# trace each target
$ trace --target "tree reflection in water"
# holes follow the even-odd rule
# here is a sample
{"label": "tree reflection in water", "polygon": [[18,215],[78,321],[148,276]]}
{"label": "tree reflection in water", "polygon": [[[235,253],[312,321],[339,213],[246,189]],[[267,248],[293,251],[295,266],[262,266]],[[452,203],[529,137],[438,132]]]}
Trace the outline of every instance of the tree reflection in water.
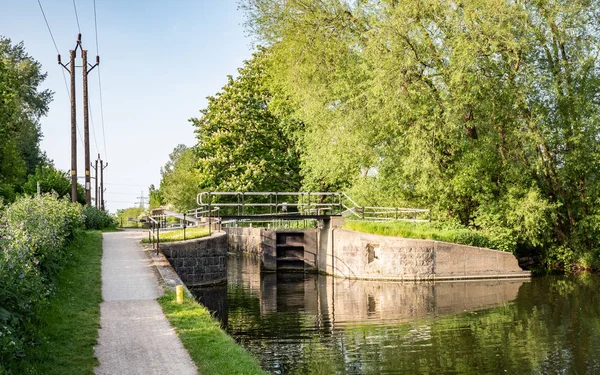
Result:
{"label": "tree reflection in water", "polygon": [[258,260],[245,256],[231,256],[228,263],[229,285],[216,292],[204,291],[200,299],[216,311],[224,327],[237,341],[258,358],[266,371],[276,374],[544,374],[600,374],[600,277],[591,274],[572,277],[544,277],[527,280],[497,280],[433,283],[396,283],[338,279],[321,275],[285,274],[260,274]]}

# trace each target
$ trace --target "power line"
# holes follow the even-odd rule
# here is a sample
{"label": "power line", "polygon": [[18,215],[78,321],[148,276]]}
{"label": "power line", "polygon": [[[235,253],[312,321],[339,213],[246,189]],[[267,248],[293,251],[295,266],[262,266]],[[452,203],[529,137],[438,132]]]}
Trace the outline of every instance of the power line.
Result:
{"label": "power line", "polygon": [[[103,144],[105,156],[108,159],[106,144],[106,140],[104,120],[103,107],[103,100],[101,80],[101,75],[100,68],[99,66],[98,73],[98,82],[99,88],[100,104],[101,124],[102,126]],[[99,51],[98,34],[97,20],[96,1],[93,1],[94,11],[95,37],[96,47],[96,55],[99,55]]]}
{"label": "power line", "polygon": [[59,51],[56,43],[52,33],[44,11],[40,0],[38,0],[38,3],[44,19],[48,30],[51,37],[57,53],[59,53]]}
{"label": "power line", "polygon": [[100,153],[100,151],[98,147],[95,131],[93,116],[91,101],[90,101],[88,105],[90,114],[90,120],[92,129],[92,133],[96,150],[94,153]]}
{"label": "power line", "polygon": [[119,186],[134,187],[141,187],[145,188],[148,186],[142,185],[125,184],[111,183],[106,183],[105,185]]}
{"label": "power line", "polygon": [[96,49],[97,55],[99,55],[98,50],[98,38],[97,23],[96,6],[96,2],[97,1],[93,0],[94,12],[94,19],[95,29],[95,33]]}
{"label": "power line", "polygon": [[[52,32],[48,22],[40,0],[38,0],[38,3],[41,11],[48,30],[56,50],[57,54],[60,54]],[[66,90],[69,94],[68,84],[67,83],[65,74],[63,69],[61,69]]]}
{"label": "power line", "polygon": [[[50,27],[42,5],[40,0],[38,0],[38,4],[40,8],[42,14],[46,25],[54,45],[57,54],[60,54],[54,37]],[[69,100],[71,95],[68,86],[65,74],[63,69],[61,69],[61,71],[66,90],[69,97]],[[83,143],[79,127],[77,127],[77,131],[79,136],[79,140],[82,145]]]}
{"label": "power line", "polygon": [[73,5],[78,29],[80,35],[81,33],[80,25],[79,21],[78,14],[76,6],[75,0],[73,0]]}

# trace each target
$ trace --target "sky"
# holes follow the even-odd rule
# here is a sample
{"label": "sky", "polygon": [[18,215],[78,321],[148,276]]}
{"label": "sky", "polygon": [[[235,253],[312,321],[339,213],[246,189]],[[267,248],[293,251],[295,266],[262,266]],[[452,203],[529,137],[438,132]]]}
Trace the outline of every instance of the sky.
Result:
{"label": "sky", "polygon": [[[90,157],[93,163],[99,153],[108,166],[104,171],[106,209],[112,212],[139,204],[140,196],[147,196],[150,183],[158,187],[160,182],[160,169],[168,160],[168,156],[178,144],[195,145],[194,128],[188,120],[198,116],[207,103],[206,97],[217,93],[226,83],[228,75],[236,75],[238,69],[252,54],[252,41],[244,30],[244,15],[236,0],[96,0],[98,50],[96,44],[94,16],[94,0],[40,0],[63,62],[69,62],[69,50],[75,48],[77,35],[81,29],[83,49],[88,50],[88,61],[93,62],[99,53],[101,65],[89,74],[90,138]],[[51,89],[55,94],[47,116],[41,119],[42,138],[41,147],[60,170],[70,170],[70,107],[69,94],[63,76],[63,68],[57,63],[57,53],[37,0],[0,0],[0,34],[16,43],[23,42],[28,54],[41,63],[48,76],[40,89]],[[83,136],[83,117],[81,72],[78,68],[76,95],[79,133]],[[84,176],[84,154],[83,139],[78,137],[78,176]],[[98,74],[101,78],[102,102],[99,93]],[[82,62],[78,52],[77,66]],[[64,71],[68,84],[70,75]]]}

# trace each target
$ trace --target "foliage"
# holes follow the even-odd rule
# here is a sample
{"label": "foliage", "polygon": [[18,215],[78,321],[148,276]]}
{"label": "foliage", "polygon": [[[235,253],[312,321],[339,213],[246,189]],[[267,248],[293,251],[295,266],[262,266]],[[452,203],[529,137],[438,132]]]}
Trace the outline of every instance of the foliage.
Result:
{"label": "foliage", "polygon": [[192,298],[185,296],[184,303],[180,305],[175,302],[175,293],[169,290],[158,300],[167,318],[177,333],[186,349],[198,368],[200,373],[211,374],[264,374],[256,360],[220,328],[219,324],[207,309]]}
{"label": "foliage", "polygon": [[[160,242],[171,242],[180,241],[184,240],[184,232],[182,228],[177,230],[173,230],[165,231],[161,230],[160,235]],[[199,238],[203,237],[208,236],[208,227],[187,227],[185,233],[185,239],[187,240]],[[149,243],[148,237],[141,240],[144,243]]]}
{"label": "foliage", "polygon": [[10,368],[13,374],[43,374],[47,375],[76,374],[93,374],[98,362],[93,349],[97,341],[100,318],[100,304],[102,300],[101,282],[102,236],[98,231],[83,231],[78,233],[73,241],[68,245],[67,252],[73,254],[58,275],[55,282],[55,290],[48,303],[36,308],[32,329],[35,333],[35,340],[25,347],[24,356],[17,361],[3,364]]}
{"label": "foliage", "polygon": [[41,152],[39,145],[41,137],[39,118],[46,114],[52,94],[49,90],[40,91],[39,87],[46,77],[41,71],[41,65],[26,53],[23,43],[13,45],[10,40],[0,36],[0,197],[9,202],[13,201],[27,179],[27,175],[35,172],[35,168],[46,160],[45,154]]}
{"label": "foliage", "polygon": [[296,191],[300,186],[300,161],[296,133],[304,125],[287,115],[285,99],[281,98],[274,99],[273,90],[266,87],[268,80],[265,66],[266,50],[260,50],[238,70],[237,78],[228,77],[228,82],[216,96],[208,96],[208,107],[201,111],[202,117],[190,119],[196,129],[197,142],[196,150],[199,173],[199,190],[244,191]]}
{"label": "foliage", "polygon": [[140,219],[143,214],[145,213],[145,209],[142,207],[129,207],[131,208],[117,210],[117,220],[118,224],[122,227],[139,227],[138,223],[133,221],[129,221],[129,219]]}
{"label": "foliage", "polygon": [[99,230],[107,228],[115,228],[117,224],[116,219],[111,215],[107,212],[92,206],[84,206],[83,211],[83,216],[84,224],[86,229],[92,229]]}
{"label": "foliage", "polygon": [[178,212],[184,212],[197,206],[196,201],[196,196],[199,192],[200,174],[197,168],[196,157],[193,149],[180,144],[173,151],[169,156],[169,160],[161,170],[161,182],[159,192],[152,194],[156,200],[160,200],[163,204],[167,202]]}
{"label": "foliage", "polygon": [[70,203],[64,199],[58,199],[53,193],[33,197],[25,196],[18,198],[16,202],[6,208],[0,218],[0,331],[0,363],[13,359],[22,354],[27,335],[26,328],[33,317],[33,312],[46,304],[49,296],[54,291],[53,278],[64,265],[65,261],[73,255],[66,250],[66,243],[73,238],[75,231],[82,226],[81,206]]}
{"label": "foliage", "polygon": [[479,231],[463,227],[459,224],[449,225],[443,225],[435,223],[413,223],[400,221],[384,222],[352,221],[344,221],[344,228],[361,232],[390,236],[421,239],[427,239],[495,249],[515,252],[515,243],[509,239],[489,236],[485,235]]}
{"label": "foliage", "polygon": [[304,124],[302,164],[303,185],[308,188],[359,190],[364,197],[375,197],[382,205],[403,202],[431,208],[444,218],[458,221],[521,250],[552,258],[552,253],[563,254],[561,264],[598,254],[600,233],[598,204],[600,197],[600,152],[597,140],[600,129],[600,104],[597,99],[600,88],[600,60],[596,59],[600,36],[596,21],[600,13],[600,3],[581,0],[565,2],[509,2],[498,0],[468,0],[460,2],[412,1],[276,0],[246,0],[242,6],[248,14],[248,27],[269,50],[265,64],[271,84],[287,95]]}
{"label": "foliage", "polygon": [[164,192],[154,186],[154,184],[151,184],[149,188],[149,208],[152,209],[159,207],[165,204]]}
{"label": "foliage", "polygon": [[[33,195],[37,193],[37,184],[40,183],[40,193],[48,193],[55,192],[60,197],[70,197],[71,193],[71,181],[68,172],[59,170],[49,163],[45,163],[35,168],[35,173],[29,175],[27,181],[23,186],[23,192],[26,194]],[[85,204],[85,192],[84,188],[81,184],[77,184],[77,201],[82,204]]]}

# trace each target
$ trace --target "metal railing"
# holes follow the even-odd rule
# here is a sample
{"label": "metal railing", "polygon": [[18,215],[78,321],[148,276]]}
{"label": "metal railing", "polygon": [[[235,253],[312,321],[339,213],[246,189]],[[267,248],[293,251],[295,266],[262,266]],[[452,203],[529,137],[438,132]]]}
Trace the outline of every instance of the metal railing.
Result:
{"label": "metal railing", "polygon": [[157,256],[159,252],[160,234],[160,228],[161,224],[160,221],[155,220],[155,218],[151,216],[148,216],[148,239],[152,246],[152,250],[153,249],[157,250],[156,251]]}
{"label": "metal railing", "polygon": [[350,218],[373,221],[399,221],[426,222],[431,220],[429,210],[425,209],[390,207],[360,206],[346,194],[337,192],[202,192],[197,195],[198,208],[192,211],[196,218],[205,217],[210,221],[212,217],[236,217],[240,218],[251,217],[261,221],[261,216],[277,217],[295,219],[299,216],[313,217],[318,216],[335,216],[339,215]]}
{"label": "metal railing", "polygon": [[[332,215],[341,214],[343,206],[340,193],[322,192],[202,192],[197,195],[197,202],[199,206],[199,210],[210,210],[215,207],[217,207],[226,212],[228,216],[235,216],[288,215],[294,214],[311,215]],[[214,199],[225,198],[225,201],[214,201]]]}

